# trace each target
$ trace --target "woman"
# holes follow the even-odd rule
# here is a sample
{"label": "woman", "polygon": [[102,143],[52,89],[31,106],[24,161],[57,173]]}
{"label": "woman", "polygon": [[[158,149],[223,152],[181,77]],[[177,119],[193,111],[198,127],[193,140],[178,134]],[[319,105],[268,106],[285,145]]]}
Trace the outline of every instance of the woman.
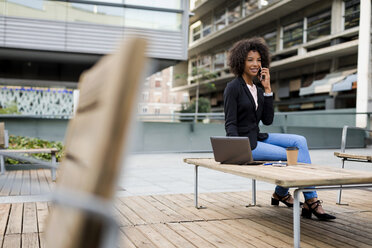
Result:
{"label": "woman", "polygon": [[[225,129],[228,136],[245,136],[249,137],[253,156],[255,160],[286,160],[286,147],[291,147],[295,146],[299,148],[298,162],[311,163],[311,161],[306,140],[303,136],[289,134],[271,133],[260,133],[258,124],[261,120],[266,125],[272,124],[274,116],[273,99],[273,94],[271,90],[269,65],[270,61],[268,48],[263,39],[259,38],[252,38],[250,39],[242,40],[234,44],[229,55],[229,65],[236,78],[227,84],[224,93]],[[316,191],[304,192],[305,202],[303,205],[302,216],[308,218],[313,214],[321,220],[335,219],[336,217],[325,213],[318,198]],[[293,198],[290,194],[288,188],[276,186],[275,191],[272,196],[271,205],[278,205],[280,201],[289,207],[293,206]],[[263,89],[256,86],[259,82]]]}

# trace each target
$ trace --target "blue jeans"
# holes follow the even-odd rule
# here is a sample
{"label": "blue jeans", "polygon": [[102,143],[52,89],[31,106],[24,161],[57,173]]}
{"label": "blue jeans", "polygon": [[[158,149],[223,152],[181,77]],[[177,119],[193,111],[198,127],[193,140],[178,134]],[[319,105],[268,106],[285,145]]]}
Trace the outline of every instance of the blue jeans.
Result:
{"label": "blue jeans", "polygon": [[[299,148],[298,158],[298,162],[307,163],[311,163],[310,155],[308,149],[306,138],[302,136],[293,134],[269,133],[269,137],[262,141],[257,141],[257,146],[252,152],[254,160],[275,160],[273,161],[282,160],[287,160],[286,153],[286,147],[292,147],[294,146]],[[278,186],[275,187],[275,193],[280,196],[284,196],[288,194],[289,189]],[[305,200],[312,199],[310,198],[318,197],[316,191],[312,191],[310,192],[303,192]]]}

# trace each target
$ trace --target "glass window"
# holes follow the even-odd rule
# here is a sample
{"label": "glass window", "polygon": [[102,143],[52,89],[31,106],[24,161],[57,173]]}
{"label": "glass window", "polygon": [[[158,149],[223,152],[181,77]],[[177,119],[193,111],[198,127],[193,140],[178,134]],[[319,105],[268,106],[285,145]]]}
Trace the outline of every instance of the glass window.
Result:
{"label": "glass window", "polygon": [[13,3],[15,4],[24,6],[35,9],[43,9],[44,1],[42,0],[32,0],[34,1],[26,0],[7,0],[8,3]]}
{"label": "glass window", "polygon": [[20,17],[40,19],[47,19],[65,21],[66,19],[66,9],[67,3],[65,2],[46,1],[40,0],[28,1],[30,0],[7,0],[5,9],[5,2],[4,5],[4,14],[8,16]]}
{"label": "glass window", "polygon": [[308,17],[307,28],[307,41],[315,40],[316,39],[330,34],[331,28],[331,10],[327,10],[327,11],[315,15],[310,17]]}
{"label": "glass window", "polygon": [[211,56],[203,56],[199,59],[198,74],[203,74],[209,72],[210,72],[211,60]]}
{"label": "glass window", "polygon": [[149,97],[149,92],[143,92],[142,95],[142,100],[144,101],[148,101]]}
{"label": "glass window", "polygon": [[347,29],[354,27],[359,25],[360,11],[360,1],[358,0],[349,0],[344,2],[345,6],[344,24],[344,28]]}
{"label": "glass window", "polygon": [[142,109],[142,113],[147,113],[148,109],[147,107],[143,107]]}
{"label": "glass window", "polygon": [[214,17],[214,22],[215,30],[217,31],[225,27],[226,23],[226,16],[225,9],[224,9],[217,11]]}
{"label": "glass window", "polygon": [[68,15],[67,20],[71,22],[83,22],[101,24],[111,25],[118,26],[124,26],[124,11],[122,7],[117,7],[107,6],[88,4],[74,3],[70,3],[69,8],[67,11]]}
{"label": "glass window", "polygon": [[203,36],[204,37],[210,34],[212,30],[212,28],[211,17],[208,17],[202,20],[202,22],[203,32],[202,30]]}
{"label": "glass window", "polygon": [[246,16],[247,16],[254,12],[258,9],[258,1],[256,0],[245,0],[243,6],[244,11],[245,15]]}
{"label": "glass window", "polygon": [[160,114],[160,108],[159,107],[155,107],[155,114],[158,115]]}
{"label": "glass window", "polygon": [[197,60],[193,60],[192,62],[191,60],[191,75],[193,76],[197,75],[198,70],[197,67]]}
{"label": "glass window", "polygon": [[[182,0],[155,0],[157,1],[151,0],[123,0],[125,4],[128,4],[140,6],[153,7],[163,8],[172,9],[181,9],[181,4]],[[101,1],[103,0],[98,0]],[[120,1],[122,0],[118,0]]]}
{"label": "glass window", "polygon": [[145,28],[161,30],[180,31],[182,27],[182,14],[159,11],[145,10],[138,9],[126,8],[124,12],[125,22],[124,20],[124,25],[127,27]]}
{"label": "glass window", "polygon": [[154,95],[154,102],[160,103],[161,102],[162,94],[161,92],[155,92]]}
{"label": "glass window", "polygon": [[241,8],[240,1],[237,1],[228,7],[228,14],[227,12],[228,20],[228,24],[230,24],[240,19],[241,15]]}
{"label": "glass window", "polygon": [[155,88],[160,88],[161,86],[161,81],[160,80],[156,80],[155,83]]}
{"label": "glass window", "polygon": [[192,28],[192,41],[195,41],[201,38],[201,24],[199,23],[200,24]]}
{"label": "glass window", "polygon": [[277,33],[276,31],[272,31],[272,32],[267,33],[263,35],[263,37],[267,44],[271,53],[275,52],[276,50],[277,40],[276,42],[277,38]]}
{"label": "glass window", "polygon": [[288,48],[298,44],[301,44],[303,41],[303,20],[296,22],[286,26],[283,29],[283,46],[284,48]]}
{"label": "glass window", "polygon": [[225,52],[222,52],[214,54],[213,59],[213,66],[214,70],[217,70],[225,68]]}

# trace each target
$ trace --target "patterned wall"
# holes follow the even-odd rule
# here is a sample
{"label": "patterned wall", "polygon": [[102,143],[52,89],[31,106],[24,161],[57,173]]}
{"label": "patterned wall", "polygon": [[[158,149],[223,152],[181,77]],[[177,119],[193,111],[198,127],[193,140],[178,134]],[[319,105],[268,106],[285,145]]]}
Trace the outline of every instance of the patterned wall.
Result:
{"label": "patterned wall", "polygon": [[2,86],[0,89],[0,107],[4,108],[15,103],[17,104],[18,110],[21,114],[40,115],[71,115],[73,112],[73,90],[67,89],[50,88],[28,87],[6,86]]}

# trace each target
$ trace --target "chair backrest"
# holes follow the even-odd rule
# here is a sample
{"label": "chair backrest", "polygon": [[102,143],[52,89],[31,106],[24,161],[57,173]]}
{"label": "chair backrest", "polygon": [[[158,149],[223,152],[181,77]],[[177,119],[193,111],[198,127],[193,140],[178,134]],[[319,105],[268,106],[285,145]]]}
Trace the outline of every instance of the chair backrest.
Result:
{"label": "chair backrest", "polygon": [[[60,165],[60,172],[57,182],[57,188],[62,187],[67,189],[94,195],[108,200],[112,199],[116,189],[117,178],[120,173],[120,165],[124,148],[128,145],[125,141],[128,134],[128,129],[139,87],[139,83],[144,66],[146,41],[139,38],[133,38],[126,41],[116,53],[104,57],[91,69],[83,74],[79,81],[80,96],[76,114],[69,124],[66,135],[66,147],[65,156]],[[47,247],[98,247],[102,226],[102,222],[88,217],[76,209],[66,208],[56,205],[52,210],[48,220],[46,232],[46,241]]]}

